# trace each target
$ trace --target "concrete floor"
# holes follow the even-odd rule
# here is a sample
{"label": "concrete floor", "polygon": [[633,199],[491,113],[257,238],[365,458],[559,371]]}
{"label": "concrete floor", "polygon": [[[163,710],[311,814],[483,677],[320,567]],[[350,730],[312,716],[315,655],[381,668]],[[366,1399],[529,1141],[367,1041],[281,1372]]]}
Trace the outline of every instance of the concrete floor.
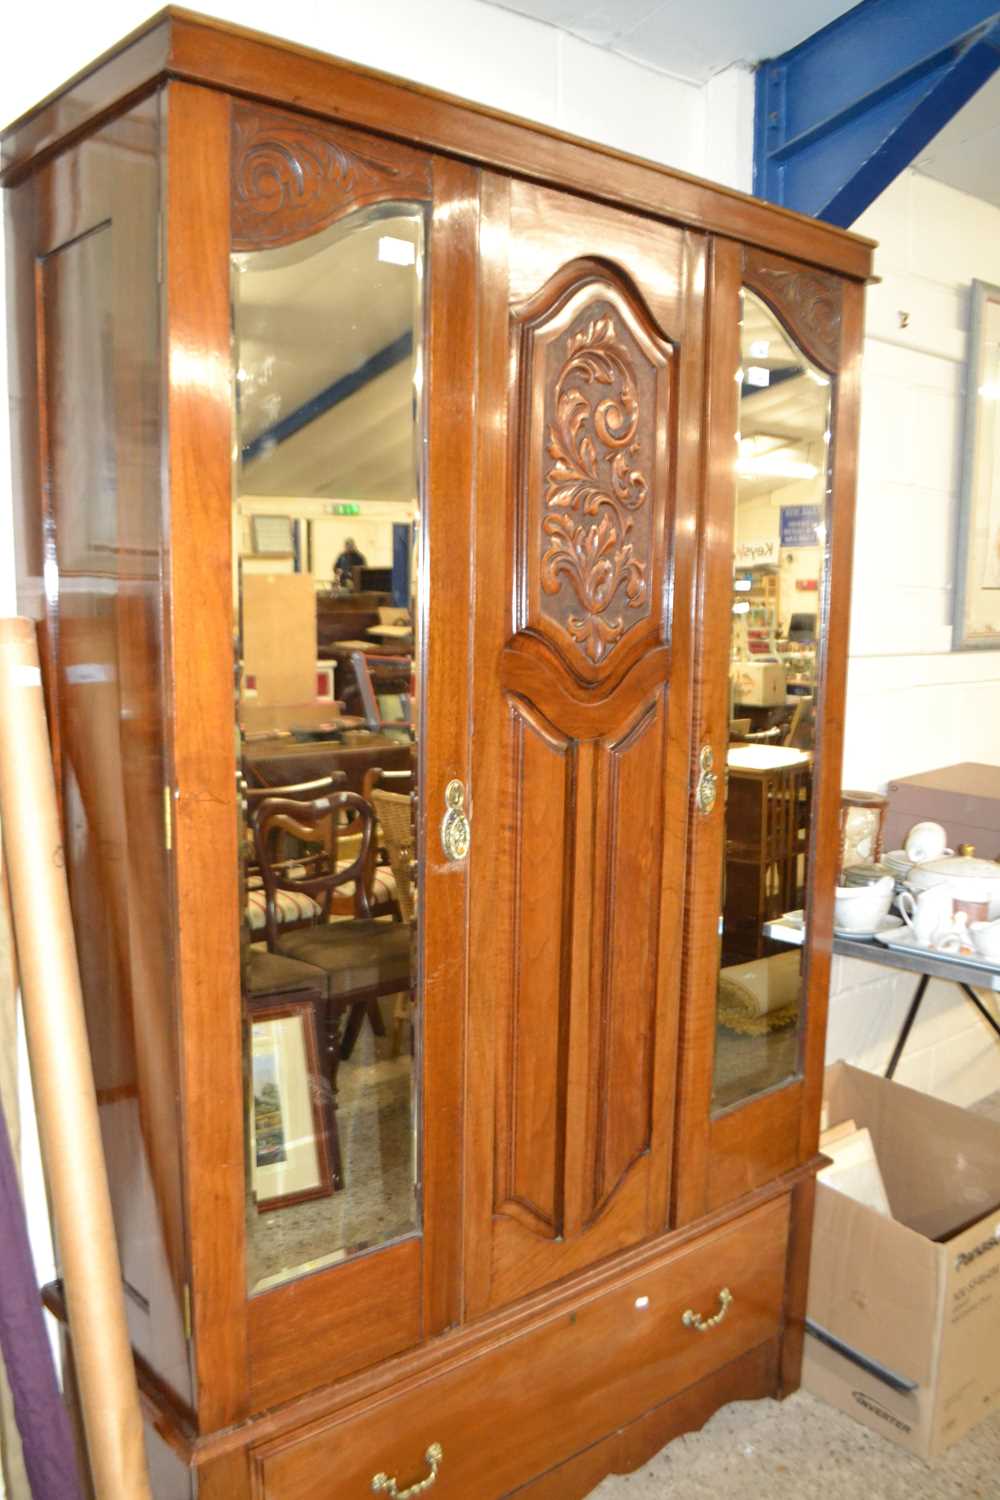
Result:
{"label": "concrete floor", "polygon": [[1000,1492],[1000,1413],[995,1413],[942,1455],[932,1467],[807,1393],[801,1391],[784,1402],[769,1400],[734,1403],[720,1410],[701,1431],[678,1438],[635,1474],[606,1479],[593,1493],[589,1500],[759,1500],[996,1500]]}

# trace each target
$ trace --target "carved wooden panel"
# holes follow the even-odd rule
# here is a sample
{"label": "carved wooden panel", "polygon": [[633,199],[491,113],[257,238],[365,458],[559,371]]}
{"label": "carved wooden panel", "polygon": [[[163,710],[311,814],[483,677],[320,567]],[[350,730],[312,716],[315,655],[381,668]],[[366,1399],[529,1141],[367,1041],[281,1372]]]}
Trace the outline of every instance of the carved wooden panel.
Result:
{"label": "carved wooden panel", "polygon": [[232,241],[234,250],[251,250],[293,243],[321,230],[352,209],[375,202],[427,198],[430,192],[430,159],[387,140],[249,102],[237,101],[233,107],[232,203]]}
{"label": "carved wooden panel", "polygon": [[839,368],[842,314],[842,283],[838,277],[748,248],[744,253],[744,279],[749,288],[761,294],[786,325],[807,354],[833,373]]}
{"label": "carved wooden panel", "polygon": [[700,249],[681,231],[628,219],[538,186],[496,183],[484,197],[484,260],[479,338],[483,356],[477,484],[475,705],[472,765],[476,835],[470,864],[475,947],[471,951],[470,1030],[479,1051],[469,1076],[470,1166],[466,1220],[466,1309],[472,1316],[543,1288],[663,1231],[669,1222],[689,747],[691,587],[699,474],[694,440],[701,411],[699,321],[689,313],[699,282]]}
{"label": "carved wooden panel", "polygon": [[563,1152],[565,1139],[566,996],[563,968],[563,917],[572,871],[567,865],[566,820],[572,804],[574,759],[572,743],[516,697],[509,701],[509,759],[512,791],[511,828],[512,851],[510,900],[512,992],[506,1034],[503,1038],[497,1143],[497,1211],[512,1215],[545,1236],[561,1233]]}
{"label": "carved wooden panel", "polygon": [[535,631],[551,643],[578,678],[594,680],[627,663],[632,653],[620,651],[621,643],[634,640],[636,649],[658,631],[663,560],[664,504],[668,488],[667,419],[670,407],[669,377],[672,351],[631,288],[596,263],[584,261],[561,271],[520,312],[520,488],[519,629]]}
{"label": "carved wooden panel", "polygon": [[656,794],[665,773],[666,696],[662,691],[622,734],[607,738],[601,745],[595,841],[602,854],[595,866],[596,897],[594,926],[595,1002],[592,1015],[593,1143],[592,1196],[584,1211],[590,1220],[603,1209],[635,1161],[650,1148],[654,1033],[658,980],[658,945],[664,818],[663,798]]}

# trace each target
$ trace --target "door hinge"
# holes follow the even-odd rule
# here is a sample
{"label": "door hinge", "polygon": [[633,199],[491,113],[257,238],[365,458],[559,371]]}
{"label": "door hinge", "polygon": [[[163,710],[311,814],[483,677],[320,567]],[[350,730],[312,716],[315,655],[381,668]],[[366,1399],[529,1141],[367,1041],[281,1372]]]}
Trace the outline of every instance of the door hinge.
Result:
{"label": "door hinge", "polygon": [[156,245],[157,265],[156,273],[158,284],[162,285],[164,278],[164,257],[163,230],[163,216],[161,212],[157,218],[157,241]]}
{"label": "door hinge", "polygon": [[164,807],[163,806],[164,822],[165,848],[167,852],[171,852],[173,845],[173,818],[172,814],[173,796],[172,788],[168,785],[164,785],[163,791]]}
{"label": "door hinge", "polygon": [[190,1342],[192,1337],[192,1320],[190,1287],[189,1283],[184,1283],[182,1290],[182,1305],[183,1327],[185,1340]]}

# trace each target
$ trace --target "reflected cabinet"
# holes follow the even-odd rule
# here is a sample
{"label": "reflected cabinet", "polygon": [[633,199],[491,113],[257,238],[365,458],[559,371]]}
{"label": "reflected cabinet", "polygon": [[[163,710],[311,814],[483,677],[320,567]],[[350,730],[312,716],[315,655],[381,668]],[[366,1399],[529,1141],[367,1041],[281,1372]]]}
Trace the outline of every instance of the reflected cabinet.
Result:
{"label": "reflected cabinet", "polygon": [[[735,1398],[788,1393],[798,1384],[818,1133],[835,870],[862,306],[869,242],[645,163],[184,12],[166,12],[8,130],[3,141],[20,601],[39,624],[71,893],[130,1326],[157,1500],[345,1500],[370,1493],[575,1500]],[[768,940],[771,919],[801,908],[809,938],[791,953]]]}

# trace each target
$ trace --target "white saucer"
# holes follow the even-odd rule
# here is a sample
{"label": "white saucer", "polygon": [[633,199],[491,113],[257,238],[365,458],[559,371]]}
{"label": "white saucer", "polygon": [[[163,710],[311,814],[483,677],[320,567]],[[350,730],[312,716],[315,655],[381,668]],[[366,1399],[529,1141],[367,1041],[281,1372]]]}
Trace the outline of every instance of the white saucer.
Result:
{"label": "white saucer", "polygon": [[921,944],[917,942],[909,928],[901,921],[896,928],[876,933],[877,940],[889,946],[903,947],[920,952],[931,952],[937,950],[932,950],[929,944]]}
{"label": "white saucer", "polygon": [[890,934],[896,933],[905,926],[901,918],[887,915],[881,919],[876,928],[867,930],[857,930],[834,926],[834,935],[844,938],[859,940],[868,940],[875,938],[885,942],[891,941]]}

